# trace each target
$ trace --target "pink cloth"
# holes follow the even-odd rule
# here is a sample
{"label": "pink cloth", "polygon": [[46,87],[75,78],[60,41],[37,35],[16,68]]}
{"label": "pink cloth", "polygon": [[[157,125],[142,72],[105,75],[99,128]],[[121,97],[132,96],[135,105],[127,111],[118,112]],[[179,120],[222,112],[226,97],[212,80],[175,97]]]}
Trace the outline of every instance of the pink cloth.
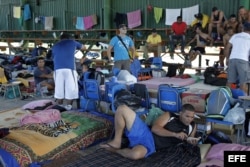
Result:
{"label": "pink cloth", "polygon": [[20,125],[23,125],[37,123],[47,123],[45,124],[53,123],[57,121],[61,120],[61,118],[60,111],[56,109],[47,109],[49,110],[45,110],[37,112],[30,114],[24,115],[20,120]]}
{"label": "pink cloth", "polygon": [[84,27],[86,30],[92,28],[93,24],[94,25],[93,21],[92,16],[87,16],[83,18],[84,26]]}
{"label": "pink cloth", "polygon": [[197,81],[193,78],[186,78],[186,79],[171,77],[162,77],[158,78],[154,78],[147,80],[143,81],[139,81],[138,83],[145,84],[148,89],[153,89],[157,90],[160,84],[167,84],[175,86],[187,86],[195,83]]}
{"label": "pink cloth", "polygon": [[132,28],[137,27],[141,25],[141,10],[137,10],[132,12],[127,13],[128,24],[128,28]]}

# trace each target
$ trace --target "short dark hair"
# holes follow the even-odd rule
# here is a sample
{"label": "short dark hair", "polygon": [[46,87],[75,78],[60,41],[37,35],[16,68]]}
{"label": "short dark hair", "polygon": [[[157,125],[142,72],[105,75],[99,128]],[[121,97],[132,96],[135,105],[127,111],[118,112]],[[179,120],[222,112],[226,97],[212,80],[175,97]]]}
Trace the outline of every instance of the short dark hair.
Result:
{"label": "short dark hair", "polygon": [[212,10],[213,13],[215,11],[219,9],[217,7],[213,7]]}
{"label": "short dark hair", "polygon": [[45,62],[45,58],[43,57],[38,57],[37,59],[37,63],[39,60],[44,60]]}
{"label": "short dark hair", "polygon": [[182,112],[188,111],[192,111],[195,112],[195,109],[193,105],[189,104],[184,104],[182,107]]}
{"label": "short dark hair", "polygon": [[182,16],[178,16],[177,19],[178,21],[178,19],[182,19]]}
{"label": "short dark hair", "polygon": [[62,32],[60,36],[60,39],[70,39],[71,36],[69,36],[71,35],[65,32]]}
{"label": "short dark hair", "polygon": [[231,18],[236,18],[236,15],[235,14],[231,14],[230,17]]}

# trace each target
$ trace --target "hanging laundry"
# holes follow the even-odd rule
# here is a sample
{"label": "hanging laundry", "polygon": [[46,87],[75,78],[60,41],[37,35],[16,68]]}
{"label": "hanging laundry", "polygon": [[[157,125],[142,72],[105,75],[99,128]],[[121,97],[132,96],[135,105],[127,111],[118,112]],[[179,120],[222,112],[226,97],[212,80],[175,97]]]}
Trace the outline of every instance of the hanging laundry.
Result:
{"label": "hanging laundry", "polygon": [[30,5],[29,4],[25,4],[24,7],[23,18],[24,16],[24,21],[26,21],[30,19],[31,19],[31,14]]}
{"label": "hanging laundry", "polygon": [[14,6],[13,9],[13,16],[14,18],[18,18],[18,20],[21,16],[21,7],[19,6]]}
{"label": "hanging laundry", "polygon": [[157,24],[158,24],[160,20],[162,17],[163,9],[162,8],[154,7],[154,17]]}
{"label": "hanging laundry", "polygon": [[85,16],[87,17],[83,17],[84,27],[86,30],[89,29],[91,29],[94,24],[93,23],[92,16]]}
{"label": "hanging laundry", "polygon": [[94,15],[91,15],[93,24],[94,25],[98,24],[97,23],[97,17],[94,13]]}
{"label": "hanging laundry", "polygon": [[127,14],[120,13],[116,13],[114,21],[116,23],[116,27],[118,28],[120,24],[126,24],[127,20]]}
{"label": "hanging laundry", "polygon": [[132,12],[127,13],[128,27],[129,28],[133,28],[137,27],[141,25],[141,10],[137,10]]}
{"label": "hanging laundry", "polygon": [[50,17],[45,17],[44,24],[45,30],[52,30],[53,28],[53,16],[48,16]]}
{"label": "hanging laundry", "polygon": [[166,16],[165,25],[171,25],[176,21],[178,16],[180,16],[181,12],[181,9],[166,9]]}
{"label": "hanging laundry", "polygon": [[76,20],[76,26],[75,24],[76,28],[76,29],[81,30],[85,30],[84,25],[83,17],[77,17]]}
{"label": "hanging laundry", "polygon": [[195,6],[184,8],[182,8],[182,17],[183,21],[185,21],[187,25],[191,25],[191,24],[194,19],[194,15],[198,13],[199,13],[199,5],[195,5]]}

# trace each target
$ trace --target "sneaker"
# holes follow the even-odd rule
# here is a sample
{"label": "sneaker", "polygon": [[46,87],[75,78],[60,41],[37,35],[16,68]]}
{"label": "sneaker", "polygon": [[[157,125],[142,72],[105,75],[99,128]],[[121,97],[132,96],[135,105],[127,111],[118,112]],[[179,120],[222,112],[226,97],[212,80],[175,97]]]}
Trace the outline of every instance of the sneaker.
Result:
{"label": "sneaker", "polygon": [[64,108],[68,111],[72,109],[72,105],[68,105],[64,106]]}
{"label": "sneaker", "polygon": [[221,41],[221,38],[219,37],[217,37],[216,41]]}

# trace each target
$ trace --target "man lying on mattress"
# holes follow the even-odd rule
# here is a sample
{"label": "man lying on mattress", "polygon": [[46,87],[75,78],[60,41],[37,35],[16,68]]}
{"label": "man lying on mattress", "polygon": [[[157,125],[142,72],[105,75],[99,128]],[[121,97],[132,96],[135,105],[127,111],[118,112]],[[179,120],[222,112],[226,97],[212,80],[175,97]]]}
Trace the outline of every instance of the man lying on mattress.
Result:
{"label": "man lying on mattress", "polygon": [[[199,138],[194,138],[196,131],[196,126],[193,120],[194,118],[195,110],[193,106],[189,104],[185,104],[179,114],[179,117],[171,117],[171,113],[166,112],[159,117],[154,123],[150,132],[149,128],[141,119],[135,112],[125,105],[119,106],[115,114],[115,134],[114,139],[109,142],[104,144],[100,144],[100,147],[113,152],[120,154],[121,156],[135,160],[147,157],[152,154],[157,150],[175,146],[186,141],[187,142],[194,145],[199,141]],[[121,148],[122,137],[124,129],[130,143],[128,148]]]}

